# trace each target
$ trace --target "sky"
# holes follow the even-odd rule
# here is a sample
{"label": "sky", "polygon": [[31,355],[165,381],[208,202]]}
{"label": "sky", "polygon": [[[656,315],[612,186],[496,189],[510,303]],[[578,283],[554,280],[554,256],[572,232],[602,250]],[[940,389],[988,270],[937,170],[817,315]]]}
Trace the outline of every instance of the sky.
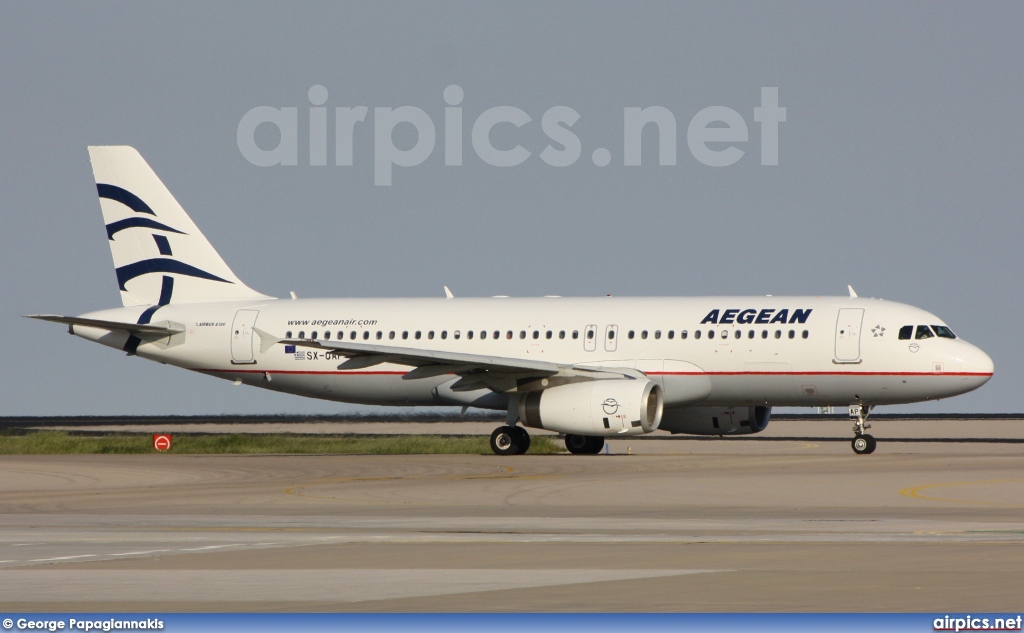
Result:
{"label": "sky", "polygon": [[[1024,168],[1023,6],[1019,3],[627,2],[99,3],[4,3],[0,8],[0,251],[6,362],[0,365],[0,415],[335,413],[372,409],[251,389],[135,358],[66,335],[63,327],[20,317],[32,313],[79,314],[120,304],[86,146],[135,145],[243,282],[265,294],[344,297],[441,296],[446,284],[459,296],[732,295],[844,295],[849,283],[862,295],[906,302],[933,312],[994,358],[997,373],[981,390],[946,401],[888,408],[892,412],[1023,412],[1024,344],[1015,324],[1022,307]],[[644,127],[639,165],[627,165],[629,107],[676,121],[675,153],[661,154],[657,125]],[[786,120],[777,124],[777,162],[758,112],[765,88],[775,88]],[[335,109],[367,107],[364,121],[351,124],[351,151],[335,129]],[[295,125],[251,124],[269,109],[295,108]],[[732,140],[707,142],[724,123],[702,123],[709,109],[732,123],[717,133]],[[494,112],[526,118],[485,127]],[[433,128],[432,148],[408,121]],[[327,135],[318,134],[316,106],[327,112]],[[447,124],[460,107],[462,124]],[[395,123],[390,140],[379,130]]]}

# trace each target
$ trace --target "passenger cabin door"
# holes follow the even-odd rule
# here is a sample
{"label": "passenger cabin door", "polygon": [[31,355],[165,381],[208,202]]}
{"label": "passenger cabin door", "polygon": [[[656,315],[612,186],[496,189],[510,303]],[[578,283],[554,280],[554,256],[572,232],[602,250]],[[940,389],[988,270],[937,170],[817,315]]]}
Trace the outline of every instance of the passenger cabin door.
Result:
{"label": "passenger cabin door", "polygon": [[864,312],[863,308],[844,308],[839,310],[835,335],[835,363],[861,363],[860,350],[860,335]]}
{"label": "passenger cabin door", "polygon": [[258,310],[238,310],[233,321],[231,333],[231,351],[233,364],[255,364],[253,349],[253,328],[258,315]]}

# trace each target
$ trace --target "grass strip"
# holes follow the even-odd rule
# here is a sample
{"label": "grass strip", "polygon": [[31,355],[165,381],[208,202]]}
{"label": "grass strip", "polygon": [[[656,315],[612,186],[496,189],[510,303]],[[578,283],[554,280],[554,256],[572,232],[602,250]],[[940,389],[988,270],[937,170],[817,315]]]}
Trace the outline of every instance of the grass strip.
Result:
{"label": "grass strip", "polygon": [[[370,436],[366,435],[318,436],[283,434],[174,434],[171,454],[355,454],[378,455],[439,454],[491,454],[488,438],[481,436],[401,435]],[[72,434],[62,431],[41,431],[22,434],[0,434],[0,455],[63,454],[142,454],[155,453],[150,434],[108,434],[97,436]],[[563,450],[558,444],[547,437],[532,437],[530,454],[555,454]]]}

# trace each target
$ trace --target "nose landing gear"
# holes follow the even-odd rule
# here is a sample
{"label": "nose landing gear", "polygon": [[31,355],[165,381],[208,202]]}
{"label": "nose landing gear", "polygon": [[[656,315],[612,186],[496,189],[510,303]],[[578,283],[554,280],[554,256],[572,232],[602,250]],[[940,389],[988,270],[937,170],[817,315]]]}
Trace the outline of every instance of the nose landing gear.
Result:
{"label": "nose landing gear", "polygon": [[865,431],[872,426],[866,422],[872,406],[868,405],[863,405],[858,403],[849,405],[849,413],[850,417],[854,422],[853,431],[855,436],[852,442],[853,451],[857,454],[869,454],[874,453],[877,443],[874,437]]}

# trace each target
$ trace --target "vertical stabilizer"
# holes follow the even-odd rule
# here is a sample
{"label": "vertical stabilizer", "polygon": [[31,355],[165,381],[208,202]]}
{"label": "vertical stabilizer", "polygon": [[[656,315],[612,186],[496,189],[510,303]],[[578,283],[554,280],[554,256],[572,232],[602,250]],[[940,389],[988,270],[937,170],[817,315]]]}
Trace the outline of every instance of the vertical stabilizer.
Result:
{"label": "vertical stabilizer", "polygon": [[126,146],[90,146],[89,152],[123,305],[130,306],[241,300],[268,298],[245,285],[231,270],[142,157],[134,148]]}

